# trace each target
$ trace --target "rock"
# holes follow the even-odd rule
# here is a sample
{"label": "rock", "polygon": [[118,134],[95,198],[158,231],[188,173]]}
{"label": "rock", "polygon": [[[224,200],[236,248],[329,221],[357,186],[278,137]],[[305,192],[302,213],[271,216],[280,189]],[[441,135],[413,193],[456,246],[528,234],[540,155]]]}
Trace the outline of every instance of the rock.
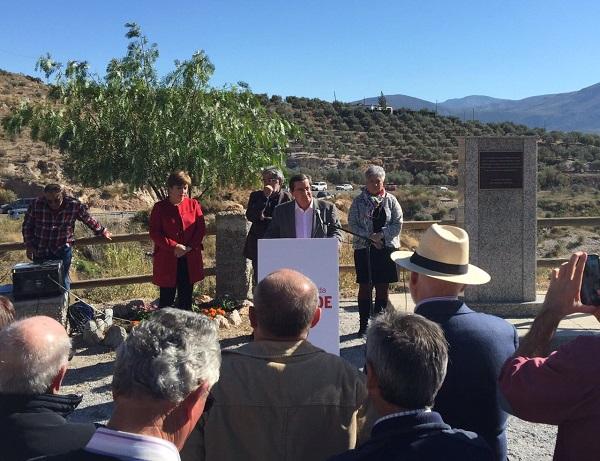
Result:
{"label": "rock", "polygon": [[109,326],[110,327],[113,323],[113,309],[111,308],[106,308],[104,311],[104,320],[108,327]]}
{"label": "rock", "polygon": [[252,301],[248,300],[243,300],[241,304],[241,308],[246,308],[253,307],[254,305]]}
{"label": "rock", "polygon": [[200,295],[196,297],[196,302],[199,304],[203,304],[208,303],[212,301],[212,299],[210,296],[206,295]]}
{"label": "rock", "polygon": [[238,310],[234,310],[230,312],[229,312],[227,316],[227,317],[229,321],[232,325],[237,326],[241,324],[242,323],[242,319]]}
{"label": "rock", "polygon": [[131,310],[136,310],[144,308],[145,304],[144,300],[140,299],[136,299],[128,302],[127,302],[126,306]]}
{"label": "rock", "polygon": [[103,341],[103,344],[113,349],[117,349],[125,340],[127,338],[127,334],[126,330],[122,327],[116,325],[112,325],[107,331]]}
{"label": "rock", "polygon": [[108,330],[109,326],[105,320],[101,319],[98,319],[95,321],[97,325],[97,330],[99,331],[100,335],[104,336],[105,332]]}
{"label": "rock", "polygon": [[223,316],[222,315],[218,315],[215,317],[215,321],[216,321],[219,328],[223,328],[225,329],[229,328],[229,323],[227,319]]}
{"label": "rock", "polygon": [[126,306],[128,305],[120,303],[118,304],[113,305],[113,313],[114,317],[121,318],[127,318],[128,315],[130,315],[130,309]]}
{"label": "rock", "polygon": [[98,326],[94,320],[89,320],[85,326],[83,331],[82,338],[83,342],[87,345],[92,346],[98,344],[102,341],[104,336],[102,331],[98,327]]}

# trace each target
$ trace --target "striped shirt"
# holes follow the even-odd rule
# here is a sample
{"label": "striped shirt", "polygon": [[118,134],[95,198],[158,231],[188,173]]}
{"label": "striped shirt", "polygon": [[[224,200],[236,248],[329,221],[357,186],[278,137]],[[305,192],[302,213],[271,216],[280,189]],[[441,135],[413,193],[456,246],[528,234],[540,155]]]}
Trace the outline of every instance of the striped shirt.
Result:
{"label": "striped shirt", "polygon": [[23,237],[26,247],[33,248],[34,258],[42,258],[60,251],[63,247],[74,243],[74,228],[76,220],[81,221],[97,235],[103,234],[105,228],[89,214],[87,206],[71,196],[65,196],[59,209],[55,211],[51,210],[44,196],[37,198],[29,207],[25,215],[22,230]]}

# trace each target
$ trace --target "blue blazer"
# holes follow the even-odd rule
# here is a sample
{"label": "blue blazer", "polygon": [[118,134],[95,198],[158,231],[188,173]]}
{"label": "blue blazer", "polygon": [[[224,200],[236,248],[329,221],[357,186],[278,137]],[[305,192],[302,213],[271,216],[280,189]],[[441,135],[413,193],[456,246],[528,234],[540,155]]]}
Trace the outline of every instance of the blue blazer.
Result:
{"label": "blue blazer", "polygon": [[515,328],[504,320],[494,316],[475,312],[467,307],[462,301],[440,301],[427,302],[419,306],[415,312],[439,324],[443,328],[449,347],[449,358],[447,374],[443,384],[435,400],[434,410],[441,414],[445,421],[453,427],[475,432],[482,436],[491,447],[497,460],[507,460],[506,428],[507,414],[501,407],[499,398],[498,378],[504,362],[513,355],[518,345],[518,336]]}
{"label": "blue blazer", "polygon": [[424,412],[416,414],[394,417],[375,424],[372,430],[371,437],[368,441],[357,448],[331,458],[329,461],[490,461],[494,459],[491,451],[486,442],[475,433],[453,429],[444,422],[439,414],[435,412]]}

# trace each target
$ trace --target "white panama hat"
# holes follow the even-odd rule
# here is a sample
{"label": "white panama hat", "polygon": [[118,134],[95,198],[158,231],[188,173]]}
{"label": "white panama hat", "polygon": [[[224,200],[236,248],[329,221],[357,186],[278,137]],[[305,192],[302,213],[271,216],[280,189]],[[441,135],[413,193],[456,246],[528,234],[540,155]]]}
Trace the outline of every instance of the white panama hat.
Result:
{"label": "white panama hat", "polygon": [[463,229],[453,226],[433,224],[424,233],[415,251],[395,251],[389,256],[396,264],[410,271],[415,272],[438,279],[460,284],[475,285],[486,284],[491,278],[489,274],[476,266],[469,264],[469,236]]}

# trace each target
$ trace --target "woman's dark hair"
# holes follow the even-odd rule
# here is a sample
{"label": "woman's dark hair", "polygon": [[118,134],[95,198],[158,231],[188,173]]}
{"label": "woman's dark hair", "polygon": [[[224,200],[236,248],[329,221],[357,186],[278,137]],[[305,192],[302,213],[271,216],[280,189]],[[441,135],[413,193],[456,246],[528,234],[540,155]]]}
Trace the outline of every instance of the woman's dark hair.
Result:
{"label": "woman's dark hair", "polygon": [[175,186],[182,186],[187,185],[189,188],[191,185],[191,179],[189,175],[184,171],[180,170],[170,174],[167,180],[167,184],[168,188]]}

